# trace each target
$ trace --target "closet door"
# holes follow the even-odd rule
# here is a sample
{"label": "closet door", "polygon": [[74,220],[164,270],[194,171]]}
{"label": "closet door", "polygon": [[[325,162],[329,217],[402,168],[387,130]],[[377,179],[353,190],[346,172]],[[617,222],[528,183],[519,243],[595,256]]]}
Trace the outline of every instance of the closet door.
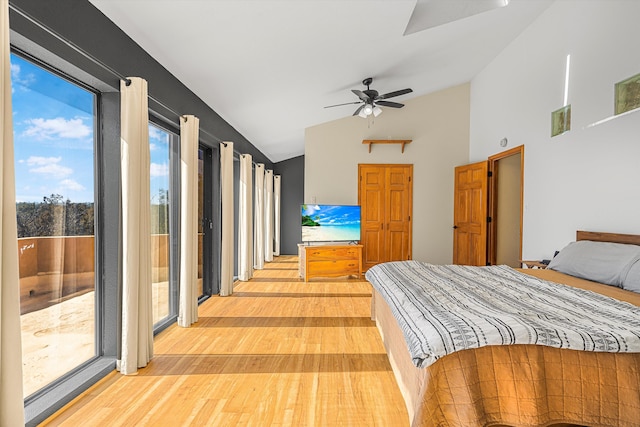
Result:
{"label": "closet door", "polygon": [[385,170],[384,166],[378,165],[359,165],[359,193],[358,202],[361,207],[361,242],[363,245],[363,270],[367,270],[372,266],[384,261],[386,248],[385,241],[385,232],[384,228],[385,224]]}
{"label": "closet door", "polygon": [[386,201],[388,202],[386,206],[386,213],[385,240],[387,248],[387,257],[385,261],[407,260],[411,259],[411,253],[412,223],[411,219],[412,213],[412,165],[394,165],[386,168]]}
{"label": "closet door", "polygon": [[382,262],[411,259],[412,239],[412,177],[413,165],[359,165],[359,203],[362,209],[362,227],[361,242],[363,246],[363,270]]}

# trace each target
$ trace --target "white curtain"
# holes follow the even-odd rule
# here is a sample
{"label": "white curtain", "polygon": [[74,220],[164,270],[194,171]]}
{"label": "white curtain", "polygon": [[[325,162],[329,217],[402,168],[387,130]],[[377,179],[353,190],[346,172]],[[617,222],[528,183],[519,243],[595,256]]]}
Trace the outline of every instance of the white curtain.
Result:
{"label": "white curtain", "polygon": [[239,222],[238,234],[238,278],[242,281],[247,281],[253,276],[253,226],[252,191],[253,187],[252,176],[252,156],[248,154],[240,155],[239,208],[238,218]]}
{"label": "white curtain", "polygon": [[281,175],[274,175],[274,188],[273,192],[274,194],[273,198],[274,210],[274,218],[273,222],[274,226],[274,256],[280,256],[280,219],[281,213],[280,209],[281,199]]}
{"label": "white curtain", "polygon": [[273,261],[273,183],[273,170],[267,170],[265,174],[264,191],[264,207],[265,205],[264,218],[265,223],[264,230],[264,241],[265,249],[264,258],[267,263]]}
{"label": "white curtain", "polygon": [[264,213],[264,185],[265,165],[260,163],[255,165],[255,180],[254,193],[255,200],[254,225],[254,265],[255,269],[263,269],[264,267]]}
{"label": "white curtain", "polygon": [[220,148],[221,203],[222,207],[221,212],[222,219],[221,232],[221,273],[220,296],[226,296],[231,295],[233,291],[234,257],[234,211],[233,188],[233,142],[222,142]]}
{"label": "white curtain", "polygon": [[0,152],[0,164],[3,168],[0,172],[0,426],[24,426],[22,370],[22,359],[19,278],[14,166],[10,58],[9,19],[8,0],[0,0],[0,18],[2,58],[0,60],[0,88],[2,99],[0,115],[2,138],[2,148]]}
{"label": "white curtain", "polygon": [[198,283],[197,278],[198,234],[198,155],[199,133],[199,119],[192,115],[180,117],[181,176],[180,207],[180,246],[179,301],[179,313],[177,322],[180,327],[187,327],[198,321]]}
{"label": "white curtain", "polygon": [[151,268],[150,205],[150,153],[148,127],[148,93],[146,80],[136,77],[121,82],[121,168],[122,202],[122,256],[123,268],[121,352],[116,368],[123,374],[135,374],[138,368],[146,366],[153,356],[153,334]]}

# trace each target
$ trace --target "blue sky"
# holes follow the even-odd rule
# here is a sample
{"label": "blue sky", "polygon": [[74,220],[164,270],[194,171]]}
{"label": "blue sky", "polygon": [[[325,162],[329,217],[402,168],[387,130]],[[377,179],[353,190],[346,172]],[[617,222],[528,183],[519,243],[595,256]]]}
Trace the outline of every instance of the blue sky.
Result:
{"label": "blue sky", "polygon": [[[13,116],[16,183],[16,201],[38,202],[51,194],[60,194],[73,202],[94,202],[94,121],[95,95],[13,54],[11,60]],[[150,129],[151,177],[151,194],[157,194],[159,188],[168,189],[169,159],[169,134],[151,125]]]}
{"label": "blue sky", "polygon": [[160,189],[165,190],[169,189],[169,151],[170,135],[165,131],[155,126],[151,125],[149,128],[150,154],[151,163],[150,166],[150,193],[152,202],[157,201],[157,195]]}

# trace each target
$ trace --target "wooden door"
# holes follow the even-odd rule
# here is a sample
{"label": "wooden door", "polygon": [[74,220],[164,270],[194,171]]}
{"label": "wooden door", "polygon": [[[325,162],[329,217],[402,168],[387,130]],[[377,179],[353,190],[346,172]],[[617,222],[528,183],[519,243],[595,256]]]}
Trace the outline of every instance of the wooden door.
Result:
{"label": "wooden door", "polygon": [[362,208],[362,231],[361,236],[363,247],[363,269],[365,270],[381,262],[411,259],[412,238],[412,165],[359,165],[359,186],[358,201]]}
{"label": "wooden door", "polygon": [[377,165],[359,165],[359,191],[358,202],[361,207],[361,242],[363,245],[363,269],[366,270],[372,266],[384,261],[385,257],[385,237],[384,233],[385,217],[385,170],[383,166]]}
{"label": "wooden door", "polygon": [[387,246],[387,254],[386,261],[408,260],[411,259],[411,250],[412,224],[411,220],[412,212],[412,165],[399,165],[386,168],[386,182],[387,186],[386,193],[386,199],[388,202],[386,208],[386,214],[385,239]]}
{"label": "wooden door", "polygon": [[455,168],[454,201],[454,222],[453,263],[478,266],[487,264],[488,179],[488,161],[484,161]]}

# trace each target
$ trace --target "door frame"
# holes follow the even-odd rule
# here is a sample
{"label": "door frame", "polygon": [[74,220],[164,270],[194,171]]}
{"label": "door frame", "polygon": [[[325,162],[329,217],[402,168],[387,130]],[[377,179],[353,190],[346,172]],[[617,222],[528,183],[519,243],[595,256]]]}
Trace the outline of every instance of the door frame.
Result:
{"label": "door frame", "polygon": [[524,144],[500,153],[493,155],[488,158],[489,164],[489,170],[492,179],[489,179],[489,214],[492,219],[489,224],[489,229],[487,234],[488,244],[488,256],[487,261],[492,265],[496,265],[497,247],[497,224],[499,220],[497,212],[497,182],[499,174],[499,161],[505,158],[520,154],[520,216],[519,239],[519,251],[518,258],[522,260],[523,224],[524,188]]}

